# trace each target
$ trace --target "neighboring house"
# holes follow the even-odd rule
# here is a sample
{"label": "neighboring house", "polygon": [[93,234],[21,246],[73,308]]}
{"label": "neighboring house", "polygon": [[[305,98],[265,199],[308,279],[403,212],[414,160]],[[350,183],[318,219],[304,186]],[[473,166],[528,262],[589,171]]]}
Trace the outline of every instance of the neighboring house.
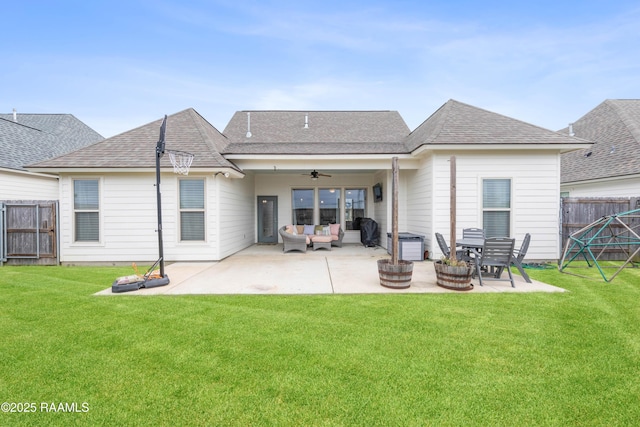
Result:
{"label": "neighboring house", "polygon": [[638,197],[640,193],[640,100],[636,99],[626,100],[606,100],[561,132],[594,142],[591,147],[562,155],[562,174],[561,189],[562,195],[569,197]]}
{"label": "neighboring house", "polygon": [[56,175],[36,173],[27,170],[23,166],[62,155],[99,141],[105,139],[71,114],[0,114],[0,200],[57,200],[59,194],[58,179]]}
{"label": "neighboring house", "polygon": [[[590,146],[588,142],[451,100],[412,132],[396,111],[237,111],[221,134],[192,108],[167,117],[166,149],[192,152],[195,156],[188,176],[173,174],[166,154],[162,159],[162,203],[164,255],[167,261],[217,261],[256,243],[277,243],[279,227],[293,223],[340,223],[345,231],[344,243],[360,242],[359,219],[369,217],[380,224],[382,246],[386,246],[386,232],[391,230],[391,159],[398,156],[400,165],[399,208],[399,230],[423,235],[434,258],[441,256],[433,236],[436,231],[449,237],[449,159],[454,154],[457,160],[457,227],[484,227],[490,234],[514,236],[519,243],[527,231],[533,235],[528,258],[543,260],[559,258],[559,227],[560,155],[564,152]],[[161,120],[156,121],[60,157],[31,165],[28,169],[60,176],[60,254],[62,263],[150,261],[157,259],[155,168],[155,151]],[[378,183],[382,188],[382,201],[374,201],[373,188]]]}

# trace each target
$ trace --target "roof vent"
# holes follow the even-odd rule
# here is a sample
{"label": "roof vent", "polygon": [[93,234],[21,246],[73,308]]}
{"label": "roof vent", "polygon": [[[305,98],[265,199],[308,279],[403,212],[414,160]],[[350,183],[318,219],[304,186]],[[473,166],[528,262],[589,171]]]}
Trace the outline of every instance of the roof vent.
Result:
{"label": "roof vent", "polygon": [[308,114],[305,114],[305,119],[304,128],[307,129],[309,128],[308,118]]}
{"label": "roof vent", "polygon": [[17,112],[15,108],[13,110],[13,121],[16,122],[17,122]]}
{"label": "roof vent", "polygon": [[569,135],[573,137],[574,135],[575,137],[575,133],[573,129],[573,123],[569,123]]}
{"label": "roof vent", "polygon": [[252,134],[250,130],[250,112],[247,112],[247,131],[246,136],[247,138],[251,138],[252,136]]}

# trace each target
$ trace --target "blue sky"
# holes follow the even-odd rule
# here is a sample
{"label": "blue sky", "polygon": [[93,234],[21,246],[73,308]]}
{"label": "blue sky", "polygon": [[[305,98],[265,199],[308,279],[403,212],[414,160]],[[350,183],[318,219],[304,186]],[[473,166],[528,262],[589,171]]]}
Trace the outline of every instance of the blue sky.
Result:
{"label": "blue sky", "polygon": [[640,3],[636,1],[462,1],[378,0],[356,1],[148,0],[72,1],[24,0],[3,2],[0,23],[3,37],[0,70],[0,113],[71,113],[107,138],[192,106],[221,132],[235,111],[247,109],[333,110],[397,110],[413,130],[450,98],[557,131],[609,98],[640,98]]}

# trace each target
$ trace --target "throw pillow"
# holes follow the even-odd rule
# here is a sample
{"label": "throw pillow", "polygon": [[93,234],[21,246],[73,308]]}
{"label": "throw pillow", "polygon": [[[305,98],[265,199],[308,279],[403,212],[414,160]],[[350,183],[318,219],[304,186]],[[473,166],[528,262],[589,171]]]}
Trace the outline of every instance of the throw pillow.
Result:
{"label": "throw pillow", "polygon": [[314,228],[314,235],[322,235],[323,233],[323,226],[321,225],[316,225]]}
{"label": "throw pillow", "polygon": [[323,229],[323,235],[325,236],[329,236],[331,235],[330,228],[329,226],[324,226]]}
{"label": "throw pillow", "polygon": [[314,235],[314,226],[312,225],[304,225],[304,234],[307,235]]}
{"label": "throw pillow", "polygon": [[341,224],[329,224],[331,234],[334,235],[338,236],[339,235],[340,225]]}
{"label": "throw pillow", "polygon": [[291,225],[287,225],[285,229],[286,232],[290,234],[293,234],[293,229],[295,228]]}

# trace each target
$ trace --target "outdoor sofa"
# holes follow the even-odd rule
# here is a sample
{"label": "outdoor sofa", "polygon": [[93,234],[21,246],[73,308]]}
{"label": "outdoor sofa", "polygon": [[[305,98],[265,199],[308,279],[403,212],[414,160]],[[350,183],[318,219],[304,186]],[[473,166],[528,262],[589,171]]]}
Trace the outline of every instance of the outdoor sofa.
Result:
{"label": "outdoor sofa", "polygon": [[279,233],[283,241],[283,251],[287,252],[296,250],[306,252],[308,246],[313,244],[314,241],[319,242],[330,242],[331,246],[342,247],[342,241],[344,236],[344,232],[339,224],[330,224],[325,226],[309,225],[287,225],[280,228]]}

